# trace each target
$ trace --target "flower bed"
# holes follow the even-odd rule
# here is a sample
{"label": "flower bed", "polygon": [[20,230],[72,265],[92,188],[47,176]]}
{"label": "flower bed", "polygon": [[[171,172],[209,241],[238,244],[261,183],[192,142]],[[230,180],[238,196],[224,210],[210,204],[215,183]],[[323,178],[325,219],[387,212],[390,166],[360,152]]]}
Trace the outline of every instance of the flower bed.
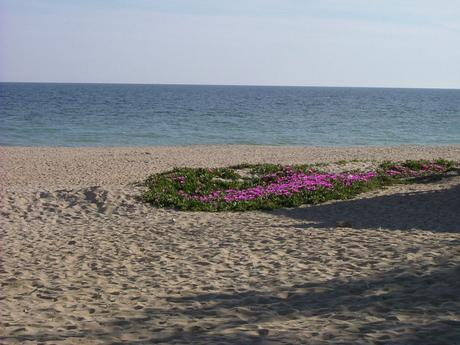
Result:
{"label": "flower bed", "polygon": [[230,210],[236,211],[262,209],[270,209],[282,207],[291,207],[309,203],[317,203],[334,199],[345,199],[350,198],[364,191],[399,182],[407,182],[422,177],[443,174],[457,166],[455,162],[440,159],[435,161],[428,161],[424,160],[400,162],[384,162],[373,171],[352,171],[333,173],[321,170],[319,166],[305,165],[285,166],[269,164],[251,165],[247,164],[226,168],[207,169],[203,168],[176,168],[171,171],[150,176],[145,183],[147,190],[144,194],[144,200],[156,206],[163,207],[171,207],[183,210],[215,211]]}

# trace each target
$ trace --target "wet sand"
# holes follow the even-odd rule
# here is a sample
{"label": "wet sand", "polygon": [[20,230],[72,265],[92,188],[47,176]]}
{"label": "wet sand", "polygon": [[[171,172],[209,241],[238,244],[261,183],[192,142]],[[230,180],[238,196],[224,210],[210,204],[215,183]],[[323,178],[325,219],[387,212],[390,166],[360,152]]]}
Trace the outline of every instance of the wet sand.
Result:
{"label": "wet sand", "polygon": [[306,163],[359,159],[368,160],[435,158],[441,157],[460,161],[460,147],[337,148],[266,147],[258,146],[194,146],[190,147],[126,148],[0,148],[1,179],[0,344],[117,344],[186,343],[211,344],[460,344],[460,173],[455,172],[444,178],[413,185],[396,186],[364,194],[355,199],[267,212],[221,213],[182,212],[153,208],[137,200],[142,188],[134,184],[152,173],[167,170],[175,166],[223,166],[245,162]]}

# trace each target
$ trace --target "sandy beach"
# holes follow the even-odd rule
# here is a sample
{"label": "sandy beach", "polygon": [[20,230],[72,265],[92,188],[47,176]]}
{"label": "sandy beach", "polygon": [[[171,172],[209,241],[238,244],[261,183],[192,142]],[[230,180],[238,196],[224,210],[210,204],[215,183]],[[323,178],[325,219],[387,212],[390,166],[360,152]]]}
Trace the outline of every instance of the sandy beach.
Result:
{"label": "sandy beach", "polygon": [[212,167],[265,162],[288,164],[358,160],[370,161],[444,158],[460,161],[460,146],[438,147],[407,146],[388,148],[327,148],[244,146],[191,146],[143,148],[36,148],[0,147],[1,210],[0,295],[0,344],[310,344],[460,344],[460,175],[459,171],[426,183],[394,186],[364,194],[355,199],[289,209],[239,213],[202,213],[157,209],[142,203],[138,198],[143,189],[137,184],[150,174],[168,170],[176,166]]}

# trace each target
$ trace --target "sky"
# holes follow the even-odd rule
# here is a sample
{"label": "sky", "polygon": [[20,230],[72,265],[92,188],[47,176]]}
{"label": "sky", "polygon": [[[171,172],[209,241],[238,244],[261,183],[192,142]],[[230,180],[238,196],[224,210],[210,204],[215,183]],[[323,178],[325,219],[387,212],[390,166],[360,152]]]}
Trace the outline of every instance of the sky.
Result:
{"label": "sky", "polygon": [[262,85],[330,86],[460,88],[460,0],[452,0],[77,0],[0,0],[0,81],[189,84]]}

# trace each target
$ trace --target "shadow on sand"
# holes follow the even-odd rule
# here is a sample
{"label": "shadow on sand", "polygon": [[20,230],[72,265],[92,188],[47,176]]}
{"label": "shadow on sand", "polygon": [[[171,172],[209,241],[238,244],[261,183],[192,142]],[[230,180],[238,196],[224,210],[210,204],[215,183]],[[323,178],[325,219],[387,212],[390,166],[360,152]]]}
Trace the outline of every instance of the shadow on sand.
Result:
{"label": "shadow on sand", "polygon": [[[404,270],[394,270],[370,279],[344,281],[339,279],[316,283],[308,282],[290,288],[274,287],[269,292],[251,291],[229,294],[215,293],[165,298],[170,307],[164,309],[149,307],[145,308],[141,317],[131,318],[122,317],[110,320],[100,320],[106,331],[100,332],[80,329],[70,332],[49,333],[45,331],[37,336],[20,335],[0,338],[6,341],[33,341],[40,342],[85,339],[113,345],[118,344],[134,345],[164,343],[185,344],[377,344],[409,345],[422,344],[440,345],[457,344],[460,340],[460,267],[453,267],[426,272],[413,270],[409,267]],[[258,336],[257,326],[273,322],[286,325],[283,329],[270,328],[268,336]],[[149,334],[147,338],[134,341],[117,341],[118,337],[128,334]],[[159,327],[158,320],[162,320],[163,325]]]}
{"label": "shadow on sand", "polygon": [[330,228],[336,226],[337,222],[344,222],[349,223],[348,227],[356,229],[376,229],[380,228],[398,230],[407,230],[414,229],[427,230],[435,232],[460,232],[460,185],[456,185],[450,188],[435,191],[404,193],[360,199],[354,199],[306,207],[270,211],[271,214],[284,216],[305,221],[305,227]]}

